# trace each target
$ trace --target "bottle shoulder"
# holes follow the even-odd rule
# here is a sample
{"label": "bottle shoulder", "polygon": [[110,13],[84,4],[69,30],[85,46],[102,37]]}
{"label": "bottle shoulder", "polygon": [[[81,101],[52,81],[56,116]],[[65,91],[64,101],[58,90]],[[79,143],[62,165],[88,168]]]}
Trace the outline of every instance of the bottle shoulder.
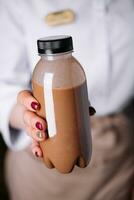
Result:
{"label": "bottle shoulder", "polygon": [[52,60],[40,59],[35,67],[32,78],[35,81],[39,83],[37,84],[43,85],[44,81],[44,77],[48,76],[52,78],[53,83],[53,87],[73,87],[77,85],[79,85],[85,81],[86,79],[84,71],[82,67],[78,61],[75,57],[71,56],[72,57],[67,58]]}

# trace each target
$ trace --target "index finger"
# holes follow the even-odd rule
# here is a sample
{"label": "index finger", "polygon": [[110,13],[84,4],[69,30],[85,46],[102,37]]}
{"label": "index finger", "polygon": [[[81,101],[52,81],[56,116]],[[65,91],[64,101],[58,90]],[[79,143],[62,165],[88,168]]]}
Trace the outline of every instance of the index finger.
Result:
{"label": "index finger", "polygon": [[29,110],[31,111],[35,111],[39,109],[40,108],[40,104],[39,103],[33,96],[31,92],[27,90],[22,90],[24,91],[19,92],[17,98],[17,102],[24,106]]}

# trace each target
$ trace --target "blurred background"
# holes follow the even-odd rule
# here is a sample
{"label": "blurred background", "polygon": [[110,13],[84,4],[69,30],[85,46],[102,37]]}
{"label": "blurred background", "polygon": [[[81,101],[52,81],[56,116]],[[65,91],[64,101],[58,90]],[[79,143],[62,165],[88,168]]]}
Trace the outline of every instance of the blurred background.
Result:
{"label": "blurred background", "polygon": [[5,182],[4,166],[4,161],[5,155],[7,148],[7,147],[4,142],[1,135],[0,136],[0,200],[9,200],[9,197],[7,188]]}

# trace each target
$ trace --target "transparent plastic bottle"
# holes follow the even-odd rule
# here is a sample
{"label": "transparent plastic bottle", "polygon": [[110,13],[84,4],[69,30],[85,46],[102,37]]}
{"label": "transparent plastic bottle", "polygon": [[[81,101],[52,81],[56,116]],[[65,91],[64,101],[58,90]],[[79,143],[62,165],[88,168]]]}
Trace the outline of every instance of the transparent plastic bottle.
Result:
{"label": "transparent plastic bottle", "polygon": [[56,168],[59,172],[64,173],[68,173],[72,171],[75,165],[83,168],[87,166],[90,160],[91,156],[91,140],[90,127],[89,104],[87,90],[86,77],[83,69],[79,62],[72,56],[73,47],[72,40],[72,36],[55,36],[51,37],[47,37],[37,40],[38,48],[38,52],[41,57],[34,70],[32,78],[32,85],[33,93],[34,97],[38,100],[41,106],[40,110],[37,111],[37,114],[43,118],[45,118],[47,122],[47,128],[48,136],[46,140],[42,142],[40,142],[40,146],[43,152],[43,158],[44,162],[48,168]]}

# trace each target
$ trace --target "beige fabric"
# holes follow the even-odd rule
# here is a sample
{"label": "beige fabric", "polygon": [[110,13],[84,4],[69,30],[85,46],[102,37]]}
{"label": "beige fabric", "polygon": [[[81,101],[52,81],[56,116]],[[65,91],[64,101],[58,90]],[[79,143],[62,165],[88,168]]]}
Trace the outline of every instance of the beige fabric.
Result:
{"label": "beige fabric", "polygon": [[87,168],[83,169],[76,167],[72,173],[68,175],[63,175],[58,173],[55,169],[51,170],[46,168],[43,163],[39,161],[33,157],[29,150],[22,151],[18,152],[8,152],[6,159],[6,171],[7,183],[9,187],[11,196],[11,200],[128,200],[131,198],[129,196],[131,188],[133,185],[134,163],[134,159],[133,155],[134,151],[134,133],[133,117],[125,114],[121,112],[120,114],[107,117],[96,118],[92,118],[91,125],[92,123],[93,150],[93,154],[92,159],[90,164]]}

